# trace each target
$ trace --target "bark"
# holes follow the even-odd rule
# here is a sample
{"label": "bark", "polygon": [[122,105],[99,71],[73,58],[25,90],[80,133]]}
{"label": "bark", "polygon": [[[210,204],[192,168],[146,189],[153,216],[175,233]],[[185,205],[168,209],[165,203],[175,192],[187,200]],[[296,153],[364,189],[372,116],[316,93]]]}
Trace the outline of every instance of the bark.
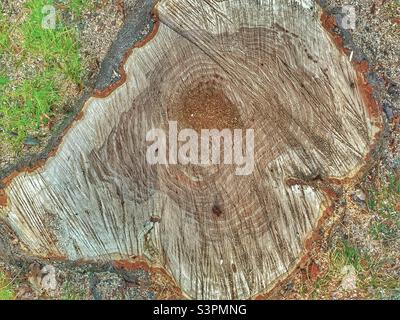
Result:
{"label": "bark", "polygon": [[[186,294],[193,298],[248,298],[266,290],[295,267],[304,254],[307,242],[331,204],[334,184],[351,183],[366,163],[380,125],[380,118],[376,116],[361,73],[337,47],[334,40],[321,23],[319,7],[312,7],[313,1],[161,0],[156,7],[158,21],[152,34],[134,48],[124,64],[124,76],[118,87],[100,92],[86,102],[81,115],[68,130],[56,152],[39,167],[15,174],[4,180],[0,215],[18,236],[26,251],[35,255],[71,259],[126,259],[132,256],[144,256],[153,263],[162,265],[170,272]],[[235,175],[235,166],[224,164],[208,166],[175,164],[151,166],[146,160],[146,133],[153,128],[168,129],[168,121],[177,120],[179,128],[192,128],[198,132],[204,128],[255,129],[255,169],[250,175]]]}

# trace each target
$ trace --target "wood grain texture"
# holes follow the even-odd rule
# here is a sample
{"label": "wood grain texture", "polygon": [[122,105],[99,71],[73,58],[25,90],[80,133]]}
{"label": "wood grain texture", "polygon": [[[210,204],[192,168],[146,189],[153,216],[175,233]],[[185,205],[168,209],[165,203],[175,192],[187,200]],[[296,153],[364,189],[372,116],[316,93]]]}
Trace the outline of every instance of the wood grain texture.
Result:
{"label": "wood grain texture", "polygon": [[[30,253],[43,256],[62,256],[71,259],[121,259],[140,254],[169,270],[186,294],[193,298],[249,298],[265,290],[294,267],[302,256],[305,241],[314,230],[323,212],[330,203],[326,194],[312,180],[353,177],[364,164],[377,129],[369,114],[357,84],[358,75],[349,61],[337,48],[320,22],[318,8],[313,7],[313,1],[231,0],[161,0],[156,9],[160,21],[156,35],[142,47],[135,49],[125,63],[126,81],[105,98],[91,98],[84,107],[84,116],[72,126],[65,136],[55,156],[48,159],[45,165],[31,173],[19,174],[5,189],[8,205],[0,209],[1,215],[19,236],[24,246]],[[197,166],[193,165],[149,165],[146,161],[146,133],[153,128],[167,128],[170,120],[177,120],[179,127],[255,129],[255,171],[249,176],[236,176],[232,165]]]}

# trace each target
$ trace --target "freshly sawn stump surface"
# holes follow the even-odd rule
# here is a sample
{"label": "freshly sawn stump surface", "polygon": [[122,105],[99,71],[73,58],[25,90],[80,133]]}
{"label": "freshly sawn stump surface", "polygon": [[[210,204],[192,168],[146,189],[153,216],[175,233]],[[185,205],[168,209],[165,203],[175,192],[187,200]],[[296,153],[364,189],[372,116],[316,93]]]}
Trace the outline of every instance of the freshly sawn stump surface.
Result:
{"label": "freshly sawn stump surface", "polygon": [[[18,173],[7,179],[0,205],[0,217],[9,224],[28,253],[48,257],[63,257],[69,259],[127,259],[133,256],[144,256],[152,263],[162,265],[170,272],[186,294],[193,298],[248,298],[265,291],[294,268],[304,254],[306,244],[324,213],[332,203],[329,196],[330,185],[354,178],[366,163],[379,127],[363,91],[363,78],[346,55],[341,52],[321,22],[319,9],[313,1],[301,0],[272,1],[214,0],[161,0],[154,9],[158,20],[151,36],[134,48],[124,64],[125,79],[118,87],[102,92],[88,100],[81,114],[68,129],[55,153],[40,167]],[[246,150],[254,153],[254,166],[244,174],[237,174],[238,166],[223,162],[210,165],[174,162],[151,164],[146,157],[149,147],[148,134],[153,128],[169,132],[173,123],[178,131],[191,128],[192,135],[206,129],[254,130],[254,146]]]}

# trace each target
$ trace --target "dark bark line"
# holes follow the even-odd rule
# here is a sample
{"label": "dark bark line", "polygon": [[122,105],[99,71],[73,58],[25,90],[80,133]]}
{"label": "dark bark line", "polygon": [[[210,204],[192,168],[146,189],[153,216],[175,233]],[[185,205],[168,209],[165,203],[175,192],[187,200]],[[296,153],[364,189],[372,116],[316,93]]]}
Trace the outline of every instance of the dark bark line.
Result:
{"label": "dark bark line", "polygon": [[[120,80],[122,76],[121,72],[126,56],[132,49],[152,32],[155,22],[152,14],[154,7],[158,0],[139,0],[127,15],[125,22],[118,34],[116,39],[111,46],[105,58],[102,63],[99,75],[95,87],[95,92],[101,92],[106,90],[116,82]],[[118,77],[114,76],[118,73]]]}

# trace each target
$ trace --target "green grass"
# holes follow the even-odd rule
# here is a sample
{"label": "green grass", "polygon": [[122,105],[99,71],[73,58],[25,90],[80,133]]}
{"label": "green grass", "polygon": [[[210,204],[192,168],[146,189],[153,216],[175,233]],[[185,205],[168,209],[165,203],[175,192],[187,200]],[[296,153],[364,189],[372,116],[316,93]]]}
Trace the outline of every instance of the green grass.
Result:
{"label": "green grass", "polygon": [[0,54],[7,52],[10,45],[10,40],[11,30],[10,26],[7,22],[7,20],[0,3]]}
{"label": "green grass", "polygon": [[78,18],[82,17],[83,11],[89,9],[93,9],[94,5],[94,4],[93,0],[70,0],[69,2],[69,6],[70,10],[74,15],[74,16]]}
{"label": "green grass", "polygon": [[342,277],[341,272],[345,266],[352,265],[357,275],[357,289],[364,291],[365,295],[372,298],[381,299],[400,299],[400,280],[393,271],[394,266],[398,265],[398,254],[396,245],[400,238],[400,212],[396,210],[400,204],[400,172],[392,172],[386,176],[382,176],[376,184],[371,185],[368,194],[367,204],[373,218],[369,232],[373,240],[381,242],[381,248],[378,252],[370,253],[367,248],[361,249],[349,241],[339,241],[329,255],[329,263],[327,272],[315,282],[313,290],[313,297],[318,298],[331,288],[337,289],[340,285]]}
{"label": "green grass", "polygon": [[63,284],[62,289],[61,300],[85,300],[87,296],[87,295],[84,288],[77,287],[77,286],[72,284],[67,281]]}
{"label": "green grass", "polygon": [[329,269],[321,278],[317,279],[314,285],[312,296],[314,299],[318,299],[332,287],[336,290],[340,285],[343,274],[342,271],[344,267],[350,265],[354,267],[357,277],[357,288],[366,292],[372,291],[376,293],[371,296],[368,294],[371,298],[380,299],[400,299],[400,279],[384,270],[386,266],[396,264],[395,258],[391,257],[373,257],[368,253],[361,250],[345,241],[341,243],[338,243],[336,249],[331,253],[330,258]]}
{"label": "green grass", "polygon": [[336,269],[340,271],[344,266],[349,265],[353,266],[356,271],[359,272],[363,270],[361,262],[365,257],[362,253],[358,248],[351,245],[345,241],[332,253],[332,260],[334,265]]}
{"label": "green grass", "polygon": [[6,275],[2,272],[0,270],[0,300],[13,300],[15,297],[15,293],[14,289],[12,285],[12,281],[6,277]]}
{"label": "green grass", "polygon": [[[400,198],[400,172],[396,171],[389,174],[381,179],[381,184],[372,186],[368,193],[368,206],[370,211],[374,212],[376,219],[371,223],[370,233],[374,240],[382,242],[383,246],[387,247],[389,251],[396,250],[396,245],[400,238],[400,214],[399,210]],[[397,258],[383,252],[380,259],[376,260],[370,259],[369,264],[369,272],[365,282],[377,292],[375,298],[384,299],[393,299],[400,300],[400,279],[389,272],[384,271],[388,268],[391,269],[393,265],[398,264]]]}
{"label": "green grass", "polygon": [[43,18],[42,8],[48,4],[53,4],[54,1],[44,0],[32,0],[27,3],[27,7],[31,10],[31,14],[28,19],[21,27],[24,37],[24,49],[32,54],[43,58],[49,69],[57,72],[62,76],[68,78],[76,83],[80,83],[82,74],[82,62],[79,53],[79,45],[77,39],[77,32],[75,28],[67,27],[62,25],[59,18],[56,29],[43,29],[41,25]]}
{"label": "green grass", "polygon": [[4,86],[8,84],[10,81],[10,80],[7,76],[3,75],[0,75],[0,86]]}
{"label": "green grass", "polygon": [[400,239],[400,212],[396,210],[397,203],[400,203],[400,179],[394,174],[390,174],[385,180],[383,186],[372,188],[368,193],[368,205],[369,209],[377,213],[377,219],[372,223],[370,232],[374,239],[374,240],[393,241]]}
{"label": "green grass", "polygon": [[341,281],[343,268],[350,265],[353,266],[357,274],[360,274],[365,271],[364,263],[368,260],[368,256],[362,252],[357,247],[353,246],[346,241],[342,241],[344,242],[337,243],[335,249],[330,253],[329,262],[329,268],[327,272],[320,278],[318,278],[314,285],[313,298],[317,299],[320,294],[327,292],[329,287],[333,284],[337,287],[339,286]]}
{"label": "green grass", "polygon": [[[37,135],[47,124],[50,118],[59,113],[66,101],[63,94],[66,87],[73,85],[82,86],[84,74],[84,63],[80,55],[80,45],[78,41],[78,33],[75,27],[64,25],[61,17],[60,10],[57,9],[57,20],[55,29],[48,29],[42,28],[42,22],[45,15],[42,10],[45,5],[54,5],[54,0],[30,0],[25,4],[29,14],[20,24],[10,24],[8,18],[0,7],[0,54],[12,60],[15,68],[23,73],[26,65],[33,60],[38,62],[34,73],[20,79],[13,79],[14,75],[0,73],[0,139],[6,140],[16,152],[21,152],[24,141],[28,135]],[[67,10],[78,16],[87,8],[93,4],[93,0],[70,0],[67,4]]]}

